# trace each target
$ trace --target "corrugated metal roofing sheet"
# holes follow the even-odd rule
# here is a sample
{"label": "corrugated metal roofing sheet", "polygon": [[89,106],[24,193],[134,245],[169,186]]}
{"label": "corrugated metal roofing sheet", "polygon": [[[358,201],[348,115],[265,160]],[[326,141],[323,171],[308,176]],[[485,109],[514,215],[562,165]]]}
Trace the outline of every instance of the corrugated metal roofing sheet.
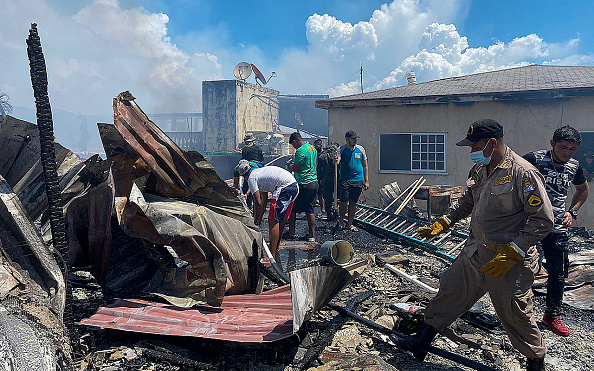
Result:
{"label": "corrugated metal roofing sheet", "polygon": [[106,307],[99,308],[97,312],[89,318],[83,319],[81,324],[119,330],[166,335],[199,337],[240,342],[271,342],[290,337],[293,333],[292,323],[293,319],[290,286],[286,285],[257,295],[253,294],[226,296],[220,308],[202,305],[186,309],[167,304],[134,299],[121,299]]}

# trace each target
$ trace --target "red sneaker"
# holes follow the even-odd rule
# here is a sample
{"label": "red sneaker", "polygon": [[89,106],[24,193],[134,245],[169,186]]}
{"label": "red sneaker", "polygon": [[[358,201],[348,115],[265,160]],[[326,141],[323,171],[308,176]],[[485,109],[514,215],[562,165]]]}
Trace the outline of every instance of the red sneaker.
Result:
{"label": "red sneaker", "polygon": [[543,323],[552,330],[555,334],[566,337],[570,335],[570,331],[569,330],[562,322],[560,317],[552,318],[544,314],[543,319]]}

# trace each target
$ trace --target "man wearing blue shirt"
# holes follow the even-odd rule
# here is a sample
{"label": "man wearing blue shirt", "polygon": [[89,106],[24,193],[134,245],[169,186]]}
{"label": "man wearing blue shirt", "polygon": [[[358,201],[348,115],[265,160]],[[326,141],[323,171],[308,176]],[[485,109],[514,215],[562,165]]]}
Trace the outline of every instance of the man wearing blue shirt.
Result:
{"label": "man wearing blue shirt", "polygon": [[348,130],[345,135],[346,144],[341,146],[338,150],[336,160],[340,168],[339,183],[340,207],[339,208],[339,227],[344,230],[344,217],[347,211],[347,201],[348,203],[348,216],[346,228],[353,231],[357,231],[357,228],[353,226],[353,222],[356,209],[356,204],[362,191],[369,189],[369,180],[367,159],[365,150],[361,145],[357,145],[357,134],[352,130]]}

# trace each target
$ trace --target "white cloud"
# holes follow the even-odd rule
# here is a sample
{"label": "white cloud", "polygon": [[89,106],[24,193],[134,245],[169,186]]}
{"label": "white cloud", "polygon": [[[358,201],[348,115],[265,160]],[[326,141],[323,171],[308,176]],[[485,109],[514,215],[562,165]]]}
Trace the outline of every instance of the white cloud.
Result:
{"label": "white cloud", "polygon": [[334,96],[342,96],[355,94],[360,92],[360,85],[357,81],[353,81],[346,84],[343,83],[335,87],[328,90],[329,95]]}
{"label": "white cloud", "polygon": [[373,52],[377,46],[377,36],[375,32],[375,27],[369,22],[360,22],[353,26],[349,23],[343,22],[327,14],[322,15],[314,14],[308,18],[306,25],[308,42],[310,43],[310,51],[326,54],[336,61],[341,61],[354,58],[357,59],[362,58],[370,60],[374,59]]}
{"label": "white cloud", "polygon": [[419,48],[426,51],[443,56],[443,58],[451,62],[456,62],[461,60],[461,54],[468,46],[467,37],[460,37],[453,24],[448,25],[437,23],[433,23],[428,26],[421,36],[419,43]]}
{"label": "white cloud", "polygon": [[364,85],[365,91],[387,88],[405,84],[404,74],[409,71],[415,71],[418,81],[423,81],[535,63],[576,64],[593,64],[594,56],[577,54],[580,39],[573,39],[559,43],[548,43],[536,34],[517,37],[509,42],[498,41],[484,47],[470,48],[468,38],[459,34],[455,24],[465,13],[467,3],[463,0],[434,1],[410,0],[394,0],[373,12],[369,19],[353,24],[347,23],[327,14],[310,16],[306,24],[306,33],[309,44],[306,52],[289,51],[280,65],[290,71],[292,76],[307,78],[307,83],[300,81],[283,81],[280,72],[278,82],[281,90],[293,93],[314,92],[324,92],[333,96],[355,94],[361,92],[359,69],[363,65]]}
{"label": "white cloud", "polygon": [[[360,92],[359,69],[362,64],[364,71],[364,86],[368,87],[387,75],[405,58],[418,51],[419,39],[429,24],[436,22],[450,22],[456,19],[463,0],[395,0],[388,4],[383,4],[380,9],[375,10],[368,21],[362,21],[353,25],[339,20],[332,16],[315,14],[309,17],[306,23],[306,33],[309,44],[307,52],[296,55],[291,51],[291,59],[282,61],[302,68],[310,78],[309,88],[316,92],[325,92],[332,95],[339,93],[352,94]],[[313,64],[324,68],[312,70],[308,67]],[[304,91],[295,91],[296,94]]]}
{"label": "white cloud", "polygon": [[464,19],[469,0],[395,0],[381,6],[361,22],[349,23],[328,14],[312,14],[305,22],[308,45],[306,49],[289,48],[279,51],[278,61],[268,61],[258,46],[234,42],[226,25],[220,24],[205,32],[189,32],[176,38],[179,45],[173,43],[168,33],[169,15],[161,13],[152,13],[141,7],[124,7],[116,0],[81,1],[78,9],[71,3],[67,6],[49,6],[49,0],[2,0],[3,20],[0,24],[0,72],[0,89],[8,93],[13,106],[33,106],[33,98],[29,76],[25,41],[31,21],[37,21],[48,68],[50,96],[53,107],[94,114],[110,115],[112,98],[124,90],[130,90],[146,112],[202,111],[201,84],[203,80],[232,78],[232,67],[241,60],[255,63],[267,78],[273,70],[278,74],[268,86],[287,94],[329,94],[333,96],[355,94],[361,92],[359,71],[362,65],[365,92],[405,84],[404,72],[415,71],[418,81],[423,81],[532,63],[579,64],[594,64],[594,56],[578,54],[579,39],[558,43],[550,43],[535,34],[521,35],[509,42],[498,41],[483,47],[468,47],[473,42],[459,33],[455,25]]}
{"label": "white cloud", "polygon": [[477,73],[525,65],[532,63],[555,63],[564,62],[568,64],[591,64],[594,56],[580,56],[576,54],[579,39],[572,39],[564,43],[548,43],[535,34],[514,38],[511,42],[507,43],[500,41],[486,47],[469,48],[467,38],[460,36],[453,24],[433,23],[427,26],[419,41],[419,47],[420,51],[404,59],[397,68],[391,71],[389,75],[374,84],[373,89],[382,89],[404,84],[404,74],[409,71],[414,71],[418,81],[426,81],[454,76]]}
{"label": "white cloud", "polygon": [[167,34],[168,15],[151,13],[140,7],[123,9],[116,0],[96,0],[81,9],[72,16],[59,16],[43,0],[6,0],[3,5],[3,20],[0,25],[0,69],[11,72],[0,79],[0,89],[8,92],[13,105],[32,106],[33,100],[29,79],[25,40],[30,26],[30,20],[37,20],[48,71],[50,101],[53,107],[94,114],[110,115],[112,98],[124,90],[129,90],[135,95],[146,112],[201,111],[201,80],[222,78],[221,66],[216,57],[205,50],[188,53],[173,44]]}

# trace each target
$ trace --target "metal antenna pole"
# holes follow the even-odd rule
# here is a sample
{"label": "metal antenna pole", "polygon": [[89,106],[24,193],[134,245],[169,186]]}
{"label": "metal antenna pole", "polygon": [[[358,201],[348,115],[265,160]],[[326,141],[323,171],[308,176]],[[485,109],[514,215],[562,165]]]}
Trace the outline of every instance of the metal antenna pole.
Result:
{"label": "metal antenna pole", "polygon": [[360,70],[360,81],[361,93],[363,93],[363,68],[361,63]]}

